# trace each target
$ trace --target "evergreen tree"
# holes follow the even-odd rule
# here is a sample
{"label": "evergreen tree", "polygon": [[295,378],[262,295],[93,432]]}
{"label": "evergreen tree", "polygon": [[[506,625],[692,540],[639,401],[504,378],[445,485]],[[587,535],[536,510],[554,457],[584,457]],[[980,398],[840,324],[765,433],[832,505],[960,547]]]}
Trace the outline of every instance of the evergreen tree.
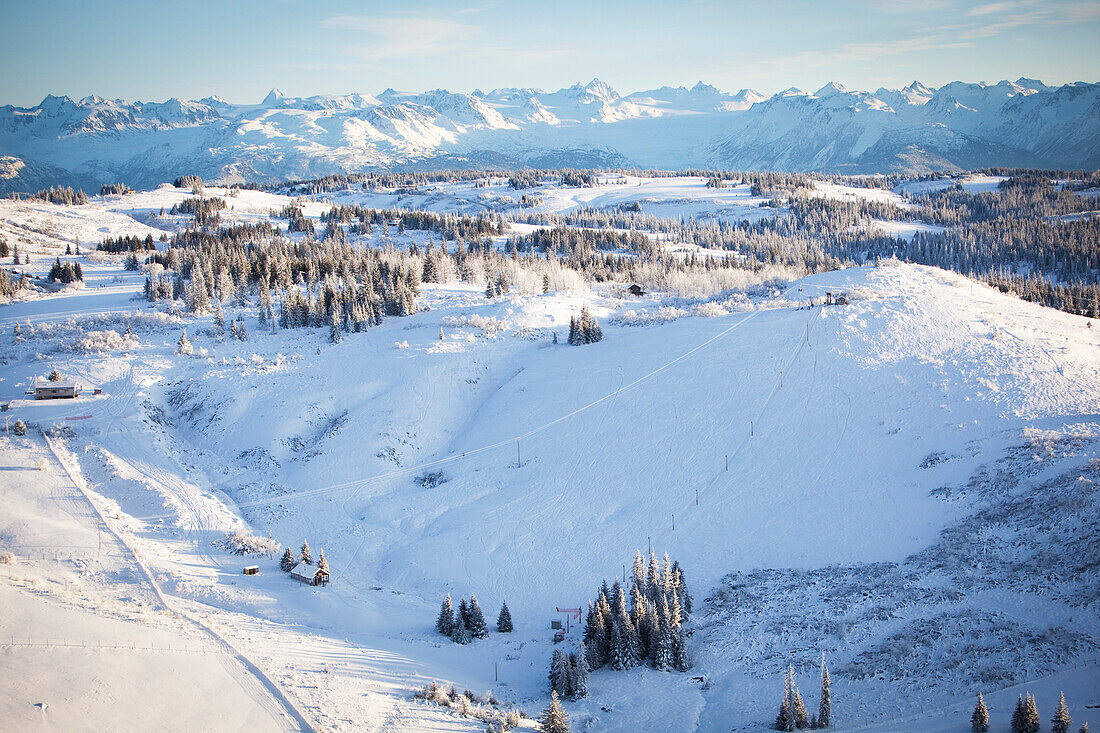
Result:
{"label": "evergreen tree", "polygon": [[243,320],[237,320],[237,339],[243,342],[247,340],[247,333],[246,326]]}
{"label": "evergreen tree", "polygon": [[589,673],[589,669],[587,661],[587,652],[583,640],[579,644],[579,649],[577,653],[571,656],[573,667],[573,695],[574,699],[582,699],[588,697],[588,689],[587,682]]}
{"label": "evergreen tree", "polygon": [[280,567],[282,571],[289,572],[297,562],[297,559],[291,549],[287,547],[280,562]]}
{"label": "evergreen tree", "polygon": [[671,638],[672,633],[670,625],[665,624],[658,633],[653,656],[653,667],[661,671],[671,671],[673,668],[672,643]]}
{"label": "evergreen tree", "polygon": [[784,692],[780,708],[775,723],[775,729],[779,731],[794,731],[794,717],[791,711],[791,696],[789,675],[788,677],[785,672],[784,683]]}
{"label": "evergreen tree", "polygon": [[1072,721],[1065,701],[1064,692],[1060,693],[1060,700],[1052,721],[1052,733],[1069,733],[1072,725]]}
{"label": "evergreen tree", "polygon": [[214,317],[213,320],[214,332],[219,338],[223,336],[225,331],[225,324],[222,306],[220,301],[217,301],[215,305]]}
{"label": "evergreen tree", "polygon": [[807,711],[802,697],[797,687],[794,687],[793,703],[792,708],[795,720],[795,727],[799,730],[809,728],[809,721]]}
{"label": "evergreen tree", "polygon": [[17,419],[12,425],[12,431],[14,435],[19,436],[24,436],[26,433],[26,425],[21,419]]}
{"label": "evergreen tree", "polygon": [[[823,652],[821,667],[821,692],[819,710],[817,717],[818,727],[827,728],[831,726],[831,683],[829,671],[825,663],[825,658]],[[980,695],[979,700],[980,704],[984,705],[981,701]]]}
{"label": "evergreen tree", "polygon": [[626,643],[621,626],[617,623],[614,623],[610,643],[610,650],[608,658],[608,662],[611,667],[617,671],[621,671],[629,668],[629,657],[626,647]]}
{"label": "evergreen tree", "polygon": [[1024,699],[1020,694],[1011,718],[1011,733],[1026,733],[1026,716]]}
{"label": "evergreen tree", "polygon": [[473,594],[468,608],[469,614],[469,622],[468,627],[473,637],[479,639],[487,638],[489,633],[485,619],[481,608],[476,598]]}
{"label": "evergreen tree", "polygon": [[552,691],[551,700],[549,704],[545,709],[540,719],[540,733],[569,733],[568,717],[561,707],[557,691]]}
{"label": "evergreen tree", "polygon": [[691,665],[687,654],[683,626],[671,634],[672,645],[673,667],[678,671],[683,672],[688,670]]}
{"label": "evergreen tree", "polygon": [[184,329],[178,342],[178,354],[185,355],[193,353],[193,348],[188,337],[185,329]]}
{"label": "evergreen tree", "polygon": [[458,618],[457,623],[469,629],[471,619],[468,605],[463,596],[460,600],[460,603],[458,611]]}
{"label": "evergreen tree", "polygon": [[317,565],[317,569],[327,574],[329,570],[328,564],[323,549],[322,549],[319,554]]}
{"label": "evergreen tree", "polygon": [[452,638],[456,643],[464,645],[471,643],[473,638],[468,627],[459,620],[456,624],[455,630],[452,635]]}
{"label": "evergreen tree", "polygon": [[1041,721],[1034,696],[1028,692],[1025,702],[1025,733],[1039,733],[1041,729]]}
{"label": "evergreen tree", "polygon": [[57,382],[61,381],[61,375],[59,371],[55,367],[48,376],[48,381]]}
{"label": "evergreen tree", "polygon": [[336,344],[340,342],[341,338],[341,329],[336,311],[334,310],[331,315],[330,322],[330,328],[329,337],[330,343]]}
{"label": "evergreen tree", "polygon": [[235,340],[239,340],[238,324],[237,321],[232,321],[230,325],[230,336]]}
{"label": "evergreen tree", "polygon": [[1081,726],[1078,731],[1078,733],[1090,733],[1088,722],[1086,720]]}
{"label": "evergreen tree", "polygon": [[549,675],[550,687],[553,692],[564,698],[569,699],[572,693],[570,681],[571,674],[570,669],[570,663],[563,651],[557,648],[553,652]]}
{"label": "evergreen tree", "polygon": [[301,549],[300,554],[301,561],[306,563],[312,565],[313,561],[312,553],[307,541],[304,541]]}
{"label": "evergreen tree", "polygon": [[502,605],[498,618],[496,626],[498,632],[505,633],[509,633],[513,631],[513,624],[510,612],[505,601]]}
{"label": "evergreen tree", "polygon": [[451,595],[447,594],[441,605],[441,609],[437,618],[436,629],[439,633],[449,637],[454,633],[455,627],[455,618]]}

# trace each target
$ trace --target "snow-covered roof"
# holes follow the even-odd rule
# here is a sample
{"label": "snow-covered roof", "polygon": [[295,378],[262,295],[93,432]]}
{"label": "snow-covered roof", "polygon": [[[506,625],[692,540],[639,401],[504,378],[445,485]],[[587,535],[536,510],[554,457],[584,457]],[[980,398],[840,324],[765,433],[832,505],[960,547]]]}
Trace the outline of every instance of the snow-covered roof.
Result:
{"label": "snow-covered roof", "polygon": [[317,574],[318,568],[315,566],[300,560],[290,572],[292,576],[308,580],[313,580]]}

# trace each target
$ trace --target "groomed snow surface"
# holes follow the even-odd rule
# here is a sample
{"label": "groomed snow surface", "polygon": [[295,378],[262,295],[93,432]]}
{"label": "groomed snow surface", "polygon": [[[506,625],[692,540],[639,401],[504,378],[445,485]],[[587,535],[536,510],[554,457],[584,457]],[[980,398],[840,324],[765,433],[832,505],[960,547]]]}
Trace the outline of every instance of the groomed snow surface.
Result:
{"label": "groomed snow surface", "polygon": [[[0,553],[0,651],[5,667],[0,717],[15,729],[238,730],[482,730],[483,724],[412,699],[413,690],[433,679],[495,696],[534,715],[546,705],[553,609],[584,606],[602,579],[620,577],[638,548],[678,559],[697,603],[689,645],[696,666],[689,674],[596,671],[586,700],[564,704],[577,731],[765,730],[775,718],[785,665],[793,664],[809,708],[816,709],[816,665],[825,651],[832,671],[837,730],[965,730],[977,691],[986,693],[995,730],[1005,730],[1018,693],[1035,692],[1045,721],[1064,689],[1075,721],[1098,725],[1097,569],[1079,550],[1096,537],[1100,384],[1100,331],[1085,319],[1032,305],[937,269],[902,265],[848,269],[806,278],[778,291],[695,308],[654,295],[624,300],[609,289],[486,300],[478,288],[461,283],[423,286],[421,312],[329,344],[326,329],[263,332],[247,310],[249,341],[218,340],[205,318],[152,310],[140,297],[142,277],[122,271],[118,258],[85,258],[86,286],[0,306],[0,396],[32,429],[0,440]],[[3,230],[32,226],[21,241],[41,273],[65,240],[88,249],[184,195],[167,189],[137,196],[129,223],[107,210],[3,203]],[[278,570],[278,556],[234,556],[212,545],[233,530],[325,552],[333,577],[327,588],[303,587]],[[506,599],[517,630],[461,647],[433,633],[439,602],[475,593],[491,622]],[[57,402],[23,400],[22,391],[53,369],[104,394]],[[581,348],[564,344],[569,319],[586,304],[599,316],[606,339]],[[243,191],[232,215],[260,216],[282,199]],[[848,306],[802,307],[826,292],[847,294]],[[133,336],[71,344],[95,331],[122,333],[129,324]],[[184,327],[197,354],[174,353]]]}

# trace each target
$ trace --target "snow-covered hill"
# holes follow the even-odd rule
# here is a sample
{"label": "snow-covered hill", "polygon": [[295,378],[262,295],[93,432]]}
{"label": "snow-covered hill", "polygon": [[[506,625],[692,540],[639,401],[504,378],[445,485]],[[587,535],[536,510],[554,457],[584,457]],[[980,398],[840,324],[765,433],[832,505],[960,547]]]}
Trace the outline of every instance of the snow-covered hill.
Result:
{"label": "snow-covered hill", "polygon": [[811,94],[792,89],[767,97],[749,89],[731,95],[701,82],[692,87],[667,87],[622,95],[598,79],[556,91],[512,88],[465,94],[443,90],[294,98],[273,90],[259,105],[238,105],[213,97],[198,101],[171,99],[163,103],[48,96],[33,108],[0,107],[0,152],[22,162],[0,171],[0,193],[56,183],[94,187],[94,182],[124,182],[141,188],[188,173],[219,181],[273,181],[385,167],[440,167],[461,159],[463,166],[630,166],[671,168],[706,167],[864,173],[1004,166],[1096,168],[1100,163],[1100,84],[1077,83],[1055,88],[1024,78],[991,85],[954,82],[934,90],[916,82],[900,90],[850,91],[834,82]]}
{"label": "snow-covered hill", "polygon": [[[180,616],[149,611],[175,639],[195,641],[199,619],[265,675],[316,726],[336,730],[469,730],[476,724],[411,700],[412,688],[434,677],[537,710],[544,705],[553,609],[584,605],[601,579],[619,577],[637,549],[667,552],[680,562],[697,601],[690,646],[696,665],[690,676],[639,669],[592,674],[590,699],[565,705],[578,730],[762,730],[774,717],[783,666],[792,663],[812,704],[814,670],[824,651],[833,669],[834,713],[847,729],[955,731],[964,727],[975,692],[986,692],[996,726],[1004,728],[1017,693],[1036,691],[1046,718],[1063,688],[1077,720],[1095,723],[1099,569],[1096,563],[1100,389],[1100,333],[1087,319],[1031,305],[940,269],[901,265],[844,269],[700,305],[659,293],[631,299],[609,285],[487,300],[477,283],[424,284],[421,311],[331,343],[319,329],[262,331],[251,309],[225,303],[227,319],[241,313],[251,334],[246,342],[215,337],[210,318],[151,308],[139,297],[142,275],[123,272],[117,258],[85,258],[86,287],[0,306],[0,392],[7,401],[52,368],[105,394],[60,404],[17,400],[10,414],[44,429],[62,425],[54,455],[36,435],[2,439],[4,497],[21,508],[0,522],[0,549],[17,553],[16,565],[0,564],[6,619],[28,619],[43,598],[74,613],[112,601],[114,610],[155,603],[151,583]],[[144,214],[187,193],[169,188],[75,207],[3,202],[4,222],[40,271],[68,241],[89,247],[106,234],[138,233],[172,220]],[[210,545],[230,529],[325,550],[335,581],[327,589],[301,589],[278,571],[277,558],[259,558],[260,576],[241,576],[245,560]],[[518,630],[459,647],[431,631],[441,597],[476,595],[490,614],[507,600]],[[71,533],[76,560],[33,559],[35,547],[56,545],[52,526],[30,521],[51,498],[73,494],[57,456],[86,487],[119,537],[113,562],[93,561],[97,525],[77,496],[46,512],[57,537]],[[554,341],[585,303],[601,318],[605,340],[579,348]],[[235,216],[258,217],[290,199],[247,190],[234,200]],[[281,705],[254,691],[256,728],[280,716]],[[232,656],[222,670],[247,694],[248,667]],[[11,707],[33,705],[33,692],[9,679]],[[803,307],[826,292],[847,294],[849,305]],[[50,658],[20,647],[18,663],[39,670]],[[191,690],[209,665],[197,661],[180,681]],[[197,353],[180,356],[174,345],[186,327]],[[23,475],[41,456],[49,461],[38,482]],[[70,714],[57,683],[51,708]],[[79,633],[126,635],[84,624]],[[306,214],[316,217],[325,206],[307,201]]]}

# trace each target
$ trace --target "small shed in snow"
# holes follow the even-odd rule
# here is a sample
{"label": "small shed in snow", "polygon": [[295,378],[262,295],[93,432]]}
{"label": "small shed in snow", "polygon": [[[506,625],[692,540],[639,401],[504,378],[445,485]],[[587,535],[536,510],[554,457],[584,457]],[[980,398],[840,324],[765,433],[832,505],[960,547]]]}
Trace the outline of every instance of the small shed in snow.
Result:
{"label": "small shed in snow", "polygon": [[315,586],[320,585],[325,586],[329,581],[329,573],[315,566],[305,562],[298,562],[290,572],[291,576],[300,582]]}
{"label": "small shed in snow", "polygon": [[634,296],[640,296],[645,295],[645,291],[637,284],[632,284],[626,289],[630,294]]}

